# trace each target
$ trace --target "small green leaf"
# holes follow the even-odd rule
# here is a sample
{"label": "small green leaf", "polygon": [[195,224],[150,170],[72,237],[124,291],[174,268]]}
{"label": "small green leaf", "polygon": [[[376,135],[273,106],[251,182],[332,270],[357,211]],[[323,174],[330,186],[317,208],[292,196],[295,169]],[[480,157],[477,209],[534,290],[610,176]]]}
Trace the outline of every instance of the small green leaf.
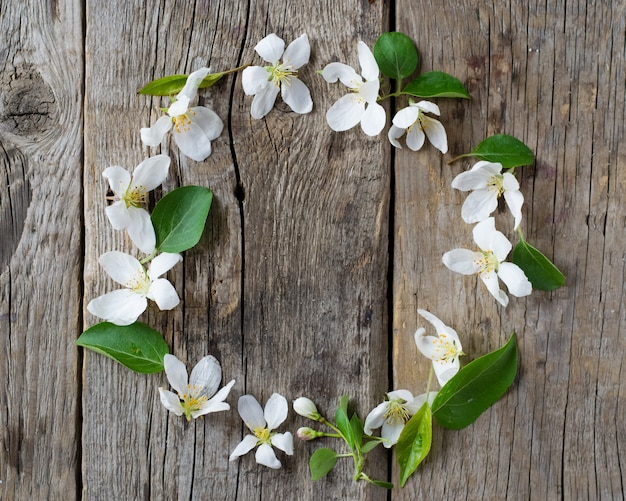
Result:
{"label": "small green leaf", "polygon": [[406,424],[399,437],[396,447],[396,453],[397,459],[400,469],[400,484],[403,488],[408,479],[428,454],[431,448],[432,436],[432,419],[431,410],[426,401],[423,406],[411,418]]}
{"label": "small green leaf", "polygon": [[320,479],[329,473],[335,466],[338,456],[332,449],[326,448],[320,448],[313,453],[309,463],[312,480],[315,481]]}
{"label": "small green leaf", "polygon": [[375,439],[377,440],[371,440],[367,442],[362,446],[361,451],[363,454],[367,454],[380,444],[383,443],[381,442],[383,441]]}
{"label": "small green leaf", "polygon": [[505,168],[509,168],[526,165],[531,165],[534,161],[534,155],[530,149],[522,142],[514,137],[509,135],[500,134],[492,136],[484,140],[475,147],[471,153],[460,155],[454,159],[473,156],[485,161],[496,163],[500,163]]}
{"label": "small green leaf", "polygon": [[518,354],[514,332],[504,347],[483,356],[473,361],[461,369],[438,393],[433,402],[432,409],[433,415],[438,423],[444,428],[461,429],[473,423],[481,414],[502,397],[513,382],[517,369]]}
{"label": "small green leaf", "polygon": [[393,489],[393,483],[388,482],[384,481],[376,480],[371,480],[371,483],[379,487],[380,487],[388,489]]}
{"label": "small green leaf", "polygon": [[[189,75],[183,74],[178,75],[173,75],[160,78],[149,83],[140,90],[139,94],[155,96],[172,96],[178,94],[183,88]],[[212,86],[223,77],[224,73],[216,73],[214,74],[209,74],[204,78],[199,87],[200,88],[206,88]]]}
{"label": "small green leaf", "polygon": [[561,272],[543,253],[521,238],[515,247],[511,258],[512,262],[519,266],[524,272],[534,288],[540,290],[553,290],[565,285],[565,277]]}
{"label": "small green leaf", "polygon": [[466,89],[460,81],[451,75],[443,72],[435,71],[430,71],[420,75],[406,86],[402,91],[403,94],[407,94],[418,97],[427,98],[438,97],[461,98],[470,99],[471,97]]}
{"label": "small green leaf", "polygon": [[102,322],[91,327],[83,332],[75,342],[78,345],[111,358],[130,369],[140,373],[155,373],[164,370],[163,361],[165,354],[169,353],[169,349],[161,334],[145,324],[137,322],[127,326],[120,326],[107,322]]}
{"label": "small green leaf", "polygon": [[355,412],[350,420],[350,424],[354,445],[355,448],[360,449],[362,444],[362,440],[364,432],[363,428],[363,424],[360,419]]}
{"label": "small green leaf", "polygon": [[416,69],[418,62],[418,55],[416,47],[413,41],[407,36],[402,33],[396,32],[384,33],[377,39],[373,49],[373,54],[381,72],[385,75],[396,80],[400,80],[412,74]]}
{"label": "small green leaf", "polygon": [[197,186],[185,186],[176,189],[167,194],[156,204],[151,216],[156,235],[156,249],[161,252],[176,253],[190,249],[197,244],[201,237],[212,201],[212,192],[208,188]]}
{"label": "small green leaf", "polygon": [[354,439],[352,429],[347,413],[347,404],[349,400],[349,396],[343,396],[341,399],[340,404],[336,411],[335,415],[335,419],[336,425],[343,435],[348,445],[351,449],[354,448]]}

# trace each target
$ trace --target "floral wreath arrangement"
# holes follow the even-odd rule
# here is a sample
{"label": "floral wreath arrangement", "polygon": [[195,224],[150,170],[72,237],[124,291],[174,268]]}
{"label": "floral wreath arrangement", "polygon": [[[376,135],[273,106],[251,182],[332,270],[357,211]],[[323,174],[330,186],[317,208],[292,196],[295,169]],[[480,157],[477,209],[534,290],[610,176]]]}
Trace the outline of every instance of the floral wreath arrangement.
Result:
{"label": "floral wreath arrangement", "polygon": [[[148,213],[148,193],[166,180],[171,158],[160,153],[142,161],[131,173],[117,165],[102,171],[112,193],[105,212],[114,230],[125,230],[142,258],[118,251],[105,252],[98,260],[109,276],[123,287],[89,301],[88,312],[105,320],[85,330],[75,344],[112,358],[135,372],[152,373],[164,371],[174,392],[159,387],[160,400],[167,411],[190,420],[211,413],[231,409],[226,399],[234,383],[234,379],[220,389],[223,374],[219,361],[209,354],[200,360],[188,376],[186,365],[171,353],[161,334],[137,320],[153,300],[162,311],[173,309],[181,302],[173,285],[163,275],[183,260],[181,253],[195,246],[201,238],[213,196],[209,187],[185,186],[170,191]],[[473,422],[505,393],[515,378],[518,360],[515,333],[501,349],[479,357],[461,368],[462,345],[456,331],[430,312],[419,309],[418,313],[435,328],[434,336],[421,327],[415,333],[416,348],[432,362],[425,392],[417,396],[407,389],[394,389],[363,419],[349,411],[349,396],[342,396],[332,421],[320,414],[313,400],[302,396],[293,401],[294,412],[325,427],[324,431],[302,426],[295,435],[305,442],[324,437],[343,441],[341,453],[326,447],[317,449],[308,460],[312,477],[316,481],[332,470],[339,458],[353,457],[355,479],[392,489],[393,483],[372,479],[363,471],[365,455],[381,444],[386,448],[395,447],[402,487],[429,452],[431,445],[433,418],[443,428],[462,429]],[[469,153],[454,158],[473,157],[478,159],[471,169],[454,177],[452,188],[471,192],[461,207],[464,222],[476,223],[472,231],[477,250],[458,248],[445,253],[441,259],[448,269],[466,275],[477,274],[497,301],[505,308],[510,300],[498,282],[503,281],[509,293],[517,297],[529,295],[533,289],[552,290],[564,284],[565,276],[538,250],[526,242],[520,229],[523,199],[514,169],[534,163],[534,155],[526,145],[510,135],[495,135],[484,140]],[[386,111],[379,101],[408,96],[408,105],[395,113],[387,136],[393,147],[400,148],[403,135],[408,149],[421,150],[426,139],[444,155],[448,150],[446,131],[438,119],[440,108],[427,98],[471,98],[461,82],[451,75],[436,71],[421,73],[404,86],[402,81],[415,73],[419,56],[413,40],[399,32],[381,34],[372,50],[362,41],[357,44],[360,73],[344,63],[332,62],[318,72],[329,84],[339,81],[349,89],[326,113],[327,124],[335,131],[344,131],[359,125],[367,136],[380,135],[386,124]],[[306,33],[288,45],[273,33],[256,44],[256,52],[268,65],[241,67],[215,74],[205,67],[187,75],[170,75],[147,84],[139,93],[152,96],[171,96],[172,102],[152,126],[141,129],[141,140],[148,146],[159,146],[169,131],[182,154],[201,162],[211,154],[211,142],[221,134],[224,124],[217,114],[204,106],[190,106],[200,89],[212,86],[226,74],[240,71],[244,93],[252,97],[251,116],[259,120],[271,112],[278,94],[295,113],[308,114],[314,106],[308,87],[298,77],[298,69],[309,62],[310,46]],[[238,412],[250,431],[231,453],[231,462],[256,448],[255,461],[270,468],[282,467],[273,447],[293,455],[293,434],[275,431],[288,417],[289,406],[286,397],[274,392],[263,408],[253,395],[243,395],[238,402]],[[515,248],[504,234],[496,229],[493,214],[502,196],[510,211],[519,240]],[[430,390],[434,373],[441,389]],[[382,76],[395,86],[381,89]]]}

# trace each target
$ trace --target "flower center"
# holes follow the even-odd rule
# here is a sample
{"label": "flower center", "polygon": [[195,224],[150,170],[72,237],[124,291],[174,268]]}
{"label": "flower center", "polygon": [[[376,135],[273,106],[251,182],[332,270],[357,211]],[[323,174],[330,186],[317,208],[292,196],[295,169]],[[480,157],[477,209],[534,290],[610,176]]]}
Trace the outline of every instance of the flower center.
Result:
{"label": "flower center", "polygon": [[498,197],[502,195],[504,191],[503,182],[504,178],[502,174],[497,174],[490,177],[487,186],[487,190],[493,190],[497,191],[497,195]]}
{"label": "flower center", "polygon": [[401,423],[405,423],[409,420],[410,414],[404,406],[405,401],[402,399],[393,399],[388,402],[387,409],[383,417],[384,417],[388,424]]}
{"label": "flower center", "polygon": [[144,268],[137,271],[135,275],[126,283],[126,287],[136,293],[142,296],[146,296],[148,293],[151,283],[151,282]]}
{"label": "flower center", "polygon": [[270,429],[266,427],[261,428],[261,427],[254,429],[254,434],[260,443],[270,443],[271,435]]}
{"label": "flower center", "polygon": [[187,112],[177,116],[171,118],[174,125],[175,132],[178,133],[189,132],[191,124],[192,124],[192,120],[189,115],[194,116],[197,114],[193,111],[189,110]]}
{"label": "flower center", "polygon": [[496,271],[497,273],[499,262],[495,254],[490,250],[482,251],[483,255],[482,259],[478,259],[474,262],[479,268],[478,273],[488,273],[492,271]]}
{"label": "flower center", "polygon": [[463,354],[457,345],[455,340],[449,338],[445,332],[439,334],[437,339],[433,340],[433,344],[437,350],[438,358],[432,357],[434,361],[442,363],[451,361]]}
{"label": "flower center", "polygon": [[280,86],[281,83],[286,85],[290,85],[291,79],[297,77],[297,70],[290,69],[292,68],[284,64],[277,63],[276,65],[272,66],[267,66],[266,69],[270,75],[269,80],[271,80],[276,86]]}
{"label": "flower center", "polygon": [[188,384],[187,387],[187,393],[178,396],[181,400],[181,405],[184,411],[185,416],[189,421],[191,418],[191,413],[195,411],[201,410],[204,405],[208,400],[208,397],[202,393],[203,387],[194,385],[192,386]]}
{"label": "flower center", "polygon": [[123,200],[127,208],[131,206],[136,207],[140,207],[147,202],[147,195],[148,191],[145,187],[141,185],[133,186],[131,183],[123,197]]}

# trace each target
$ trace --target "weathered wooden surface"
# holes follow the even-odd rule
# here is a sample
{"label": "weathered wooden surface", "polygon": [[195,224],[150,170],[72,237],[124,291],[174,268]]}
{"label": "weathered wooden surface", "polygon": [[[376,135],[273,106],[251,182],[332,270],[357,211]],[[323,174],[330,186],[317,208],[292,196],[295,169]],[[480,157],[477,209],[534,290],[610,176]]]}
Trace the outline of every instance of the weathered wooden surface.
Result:
{"label": "weathered wooden surface", "polygon": [[[310,482],[306,464],[315,444],[295,443],[295,457],[284,457],[280,472],[257,466],[251,454],[231,464],[227,457],[245,432],[235,409],[238,396],[249,392],[264,402],[276,390],[291,400],[303,394],[313,397],[324,411],[333,411],[340,395],[351,394],[362,416],[392,387],[423,392],[428,365],[413,345],[417,307],[430,310],[459,331],[469,360],[502,344],[512,330],[518,334],[521,360],[518,382],[505,398],[465,431],[435,431],[432,453],[404,490],[392,490],[391,499],[624,499],[624,390],[620,378],[625,359],[624,250],[625,7],[619,2],[457,2],[444,6],[428,1],[303,3],[240,2],[63,2],[0,3],[0,154],[3,180],[0,184],[0,322],[4,349],[0,351],[0,499],[387,499],[386,491],[353,483],[348,460],[324,481]],[[182,158],[172,142],[161,149],[173,157],[164,192],[188,183],[209,186],[216,193],[203,240],[170,275],[183,300],[182,307],[166,314],[153,309],[143,319],[163,332],[174,353],[190,365],[209,352],[221,359],[225,380],[238,380],[229,399],[234,409],[191,422],[168,415],[159,403],[157,387],[167,385],[165,375],[139,376],[98,355],[77,351],[72,341],[97,319],[82,313],[80,305],[113,286],[96,263],[103,251],[133,248],[123,234],[111,231],[104,215],[106,184],[100,173],[110,164],[131,168],[160,149],[142,147],[138,130],[156,120],[165,101],[138,96],[135,91],[152,78],[209,65],[216,71],[259,60],[252,47],[272,31],[289,42],[306,31],[312,44],[312,61],[299,74],[313,92],[314,112],[300,117],[280,102],[264,120],[251,120],[239,76],[229,76],[200,98],[223,118],[226,127],[205,163]],[[449,189],[451,179],[471,162],[446,163],[492,133],[515,134],[536,152],[537,164],[517,171],[526,200],[522,228],[527,239],[554,260],[569,278],[565,287],[553,293],[536,292],[501,309],[476,279],[453,274],[441,264],[441,254],[455,247],[472,247],[471,228],[459,218],[464,195]],[[370,44],[390,26],[411,36],[420,48],[422,70],[440,69],[462,79],[472,94],[472,102],[439,101],[451,151],[443,157],[429,145],[422,152],[392,151],[384,136],[368,138],[359,129],[335,134],[325,125],[325,111],[344,91],[339,85],[327,85],[315,71],[334,59],[356,65],[356,41]],[[368,461],[367,472],[398,481],[395,465],[390,471],[382,450]],[[285,431],[307,423],[290,414]]]}

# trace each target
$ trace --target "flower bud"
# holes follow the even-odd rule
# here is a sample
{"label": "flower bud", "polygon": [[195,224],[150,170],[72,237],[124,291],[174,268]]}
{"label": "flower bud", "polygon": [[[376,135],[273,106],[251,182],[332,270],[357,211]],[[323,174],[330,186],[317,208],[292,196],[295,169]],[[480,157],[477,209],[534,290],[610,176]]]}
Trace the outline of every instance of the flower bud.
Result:
{"label": "flower bud", "polygon": [[300,415],[315,421],[319,420],[321,416],[317,409],[315,404],[309,399],[305,397],[298,397],[293,403],[293,407],[295,412]]}
{"label": "flower bud", "polygon": [[311,428],[307,427],[302,427],[297,430],[296,434],[299,439],[303,441],[310,441],[315,439],[323,435],[323,433],[317,431]]}

